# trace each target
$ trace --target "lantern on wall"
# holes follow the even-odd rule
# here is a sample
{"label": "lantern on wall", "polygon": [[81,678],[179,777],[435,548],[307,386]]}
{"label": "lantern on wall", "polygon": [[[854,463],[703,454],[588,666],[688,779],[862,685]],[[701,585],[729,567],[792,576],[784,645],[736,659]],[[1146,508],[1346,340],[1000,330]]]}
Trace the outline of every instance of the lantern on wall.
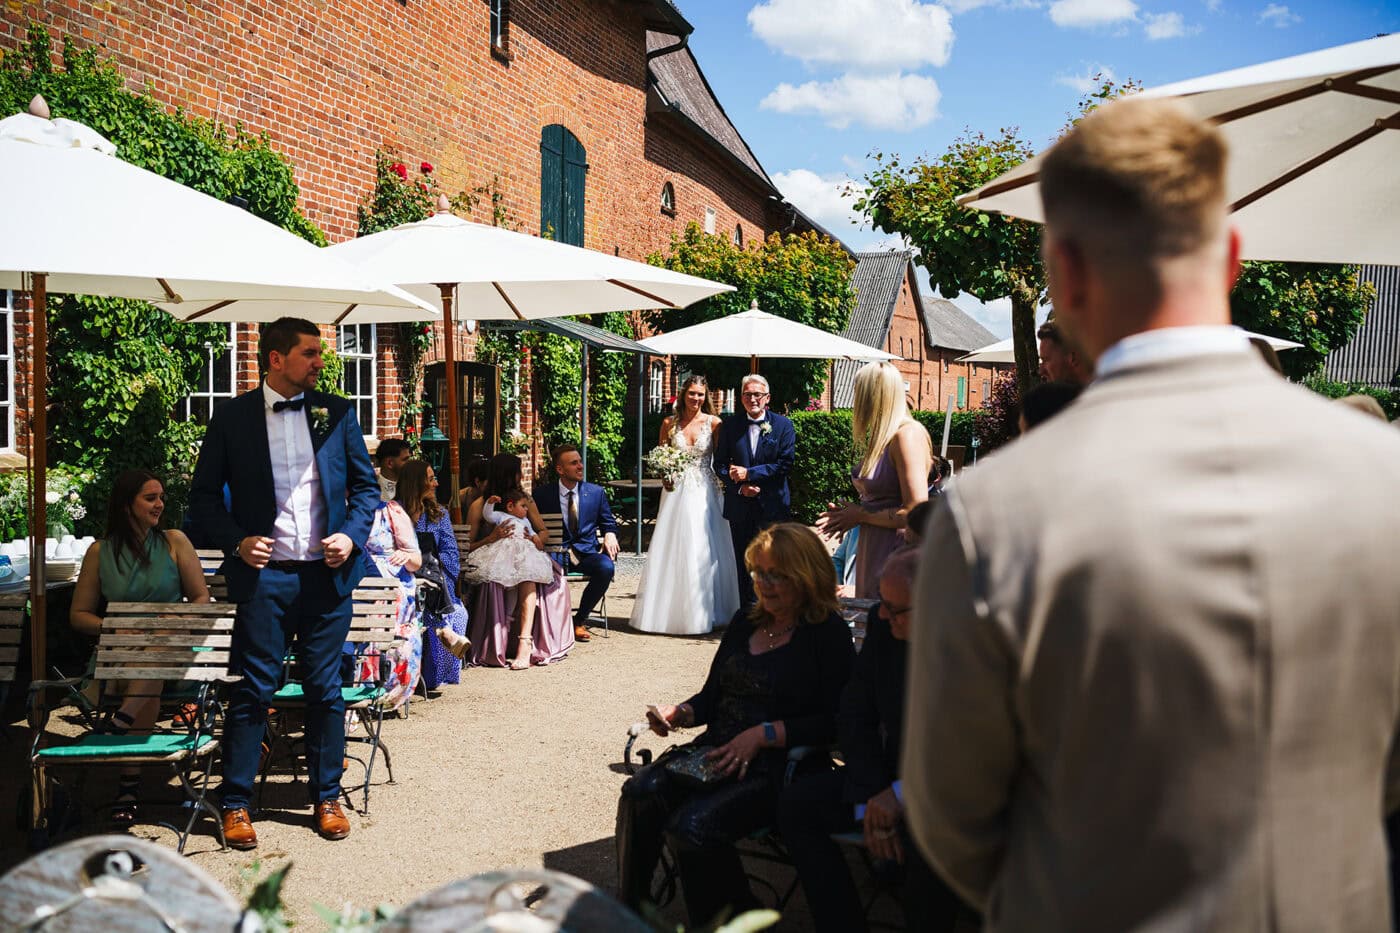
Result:
{"label": "lantern on wall", "polygon": [[427,416],[427,422],[420,439],[420,444],[424,460],[429,464],[438,476],[443,476],[448,467],[448,454],[450,441],[447,435],[437,427],[433,413],[429,412]]}

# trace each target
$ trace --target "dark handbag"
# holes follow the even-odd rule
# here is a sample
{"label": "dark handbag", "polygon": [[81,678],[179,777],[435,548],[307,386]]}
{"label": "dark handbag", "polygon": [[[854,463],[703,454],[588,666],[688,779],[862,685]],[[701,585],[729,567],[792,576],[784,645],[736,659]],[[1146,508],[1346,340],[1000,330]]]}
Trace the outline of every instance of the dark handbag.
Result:
{"label": "dark handbag", "polygon": [[414,577],[427,581],[433,585],[420,589],[423,612],[427,615],[439,617],[449,614],[453,608],[447,576],[438,554],[437,541],[430,531],[417,532],[422,562]]}
{"label": "dark handbag", "polygon": [[684,783],[694,786],[708,786],[717,784],[727,780],[729,776],[721,771],[718,764],[707,759],[706,755],[714,749],[709,747],[697,747],[681,751],[664,761],[663,766],[667,772],[675,776]]}

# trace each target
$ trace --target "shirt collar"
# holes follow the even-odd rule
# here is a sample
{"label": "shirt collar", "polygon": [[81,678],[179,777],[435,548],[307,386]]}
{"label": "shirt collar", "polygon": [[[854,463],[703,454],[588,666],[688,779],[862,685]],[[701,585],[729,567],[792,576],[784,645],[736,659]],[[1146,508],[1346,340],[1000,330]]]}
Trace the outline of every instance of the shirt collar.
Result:
{"label": "shirt collar", "polygon": [[1103,352],[1096,363],[1095,378],[1101,378],[1112,373],[1156,363],[1207,355],[1245,353],[1251,348],[1245,331],[1232,325],[1218,326],[1189,326],[1155,329],[1131,335],[1122,339]]}
{"label": "shirt collar", "polygon": [[565,502],[570,492],[573,492],[576,496],[580,494],[582,483],[577,483],[571,491],[561,478],[558,483],[561,503]]}
{"label": "shirt collar", "polygon": [[271,410],[274,404],[279,401],[290,401],[304,397],[305,393],[299,393],[289,398],[285,398],[274,390],[272,390],[265,380],[262,384],[262,390],[264,398],[265,408]]}

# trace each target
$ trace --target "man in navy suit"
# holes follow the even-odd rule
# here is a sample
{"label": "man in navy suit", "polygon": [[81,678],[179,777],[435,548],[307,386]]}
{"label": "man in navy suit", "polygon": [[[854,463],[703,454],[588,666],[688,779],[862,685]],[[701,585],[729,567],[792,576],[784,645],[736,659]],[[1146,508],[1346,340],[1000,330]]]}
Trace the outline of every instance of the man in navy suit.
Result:
{"label": "man in navy suit", "polygon": [[[540,513],[557,513],[563,516],[563,553],[555,556],[567,570],[576,569],[587,577],[588,581],[575,612],[575,639],[584,643],[592,639],[585,624],[595,606],[600,602],[614,578],[614,561],[619,549],[616,534],[617,528],[604,491],[600,486],[583,482],[583,461],[578,449],[566,443],[553,449],[552,458],[558,481],[537,486],[534,498]],[[603,535],[601,550],[597,539],[600,530]]]}
{"label": "man in navy suit", "polygon": [[268,705],[279,685],[284,656],[294,639],[305,695],[305,739],[307,770],[317,830],[328,839],[342,839],[351,828],[338,802],[345,744],[341,660],[352,612],[351,591],[364,575],[363,549],[380,499],[379,486],[352,406],[345,400],[313,391],[323,365],[320,330],[308,321],[284,317],[264,328],[258,353],[266,378],[259,388],[217,407],[209,424],[193,476],[189,510],[207,538],[228,555],[222,567],[237,614],[232,640],[232,668],[243,677],[232,688],[225,725],[222,797],[224,834],[230,847],[249,850],[258,844],[248,810],[258,767]]}
{"label": "man in navy suit", "polygon": [[741,382],[741,395],[744,411],[723,421],[715,449],[714,470],[724,483],[724,517],[729,521],[735,554],[742,602],[746,605],[755,600],[753,584],[743,557],[749,544],[762,528],[791,519],[788,479],[795,460],[795,430],[791,420],[768,410],[770,391],[766,378],[751,373]]}

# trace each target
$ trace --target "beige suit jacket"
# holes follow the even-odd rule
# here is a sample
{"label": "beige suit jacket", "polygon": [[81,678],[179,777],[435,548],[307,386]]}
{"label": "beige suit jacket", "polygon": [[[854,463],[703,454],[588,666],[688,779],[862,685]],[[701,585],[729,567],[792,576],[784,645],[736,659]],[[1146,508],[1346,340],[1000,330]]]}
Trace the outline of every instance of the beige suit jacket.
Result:
{"label": "beige suit jacket", "polygon": [[1071,408],[958,479],[931,520],[915,602],[902,772],[910,826],[922,850],[962,895],[986,913],[989,931],[1304,931],[1386,931],[1390,909],[1382,822],[1387,788],[1395,800],[1396,769],[1390,760],[1400,702],[1400,436],[1381,422],[1327,402],[1276,377],[1249,353],[1172,361],[1121,371],[1093,383]]}

